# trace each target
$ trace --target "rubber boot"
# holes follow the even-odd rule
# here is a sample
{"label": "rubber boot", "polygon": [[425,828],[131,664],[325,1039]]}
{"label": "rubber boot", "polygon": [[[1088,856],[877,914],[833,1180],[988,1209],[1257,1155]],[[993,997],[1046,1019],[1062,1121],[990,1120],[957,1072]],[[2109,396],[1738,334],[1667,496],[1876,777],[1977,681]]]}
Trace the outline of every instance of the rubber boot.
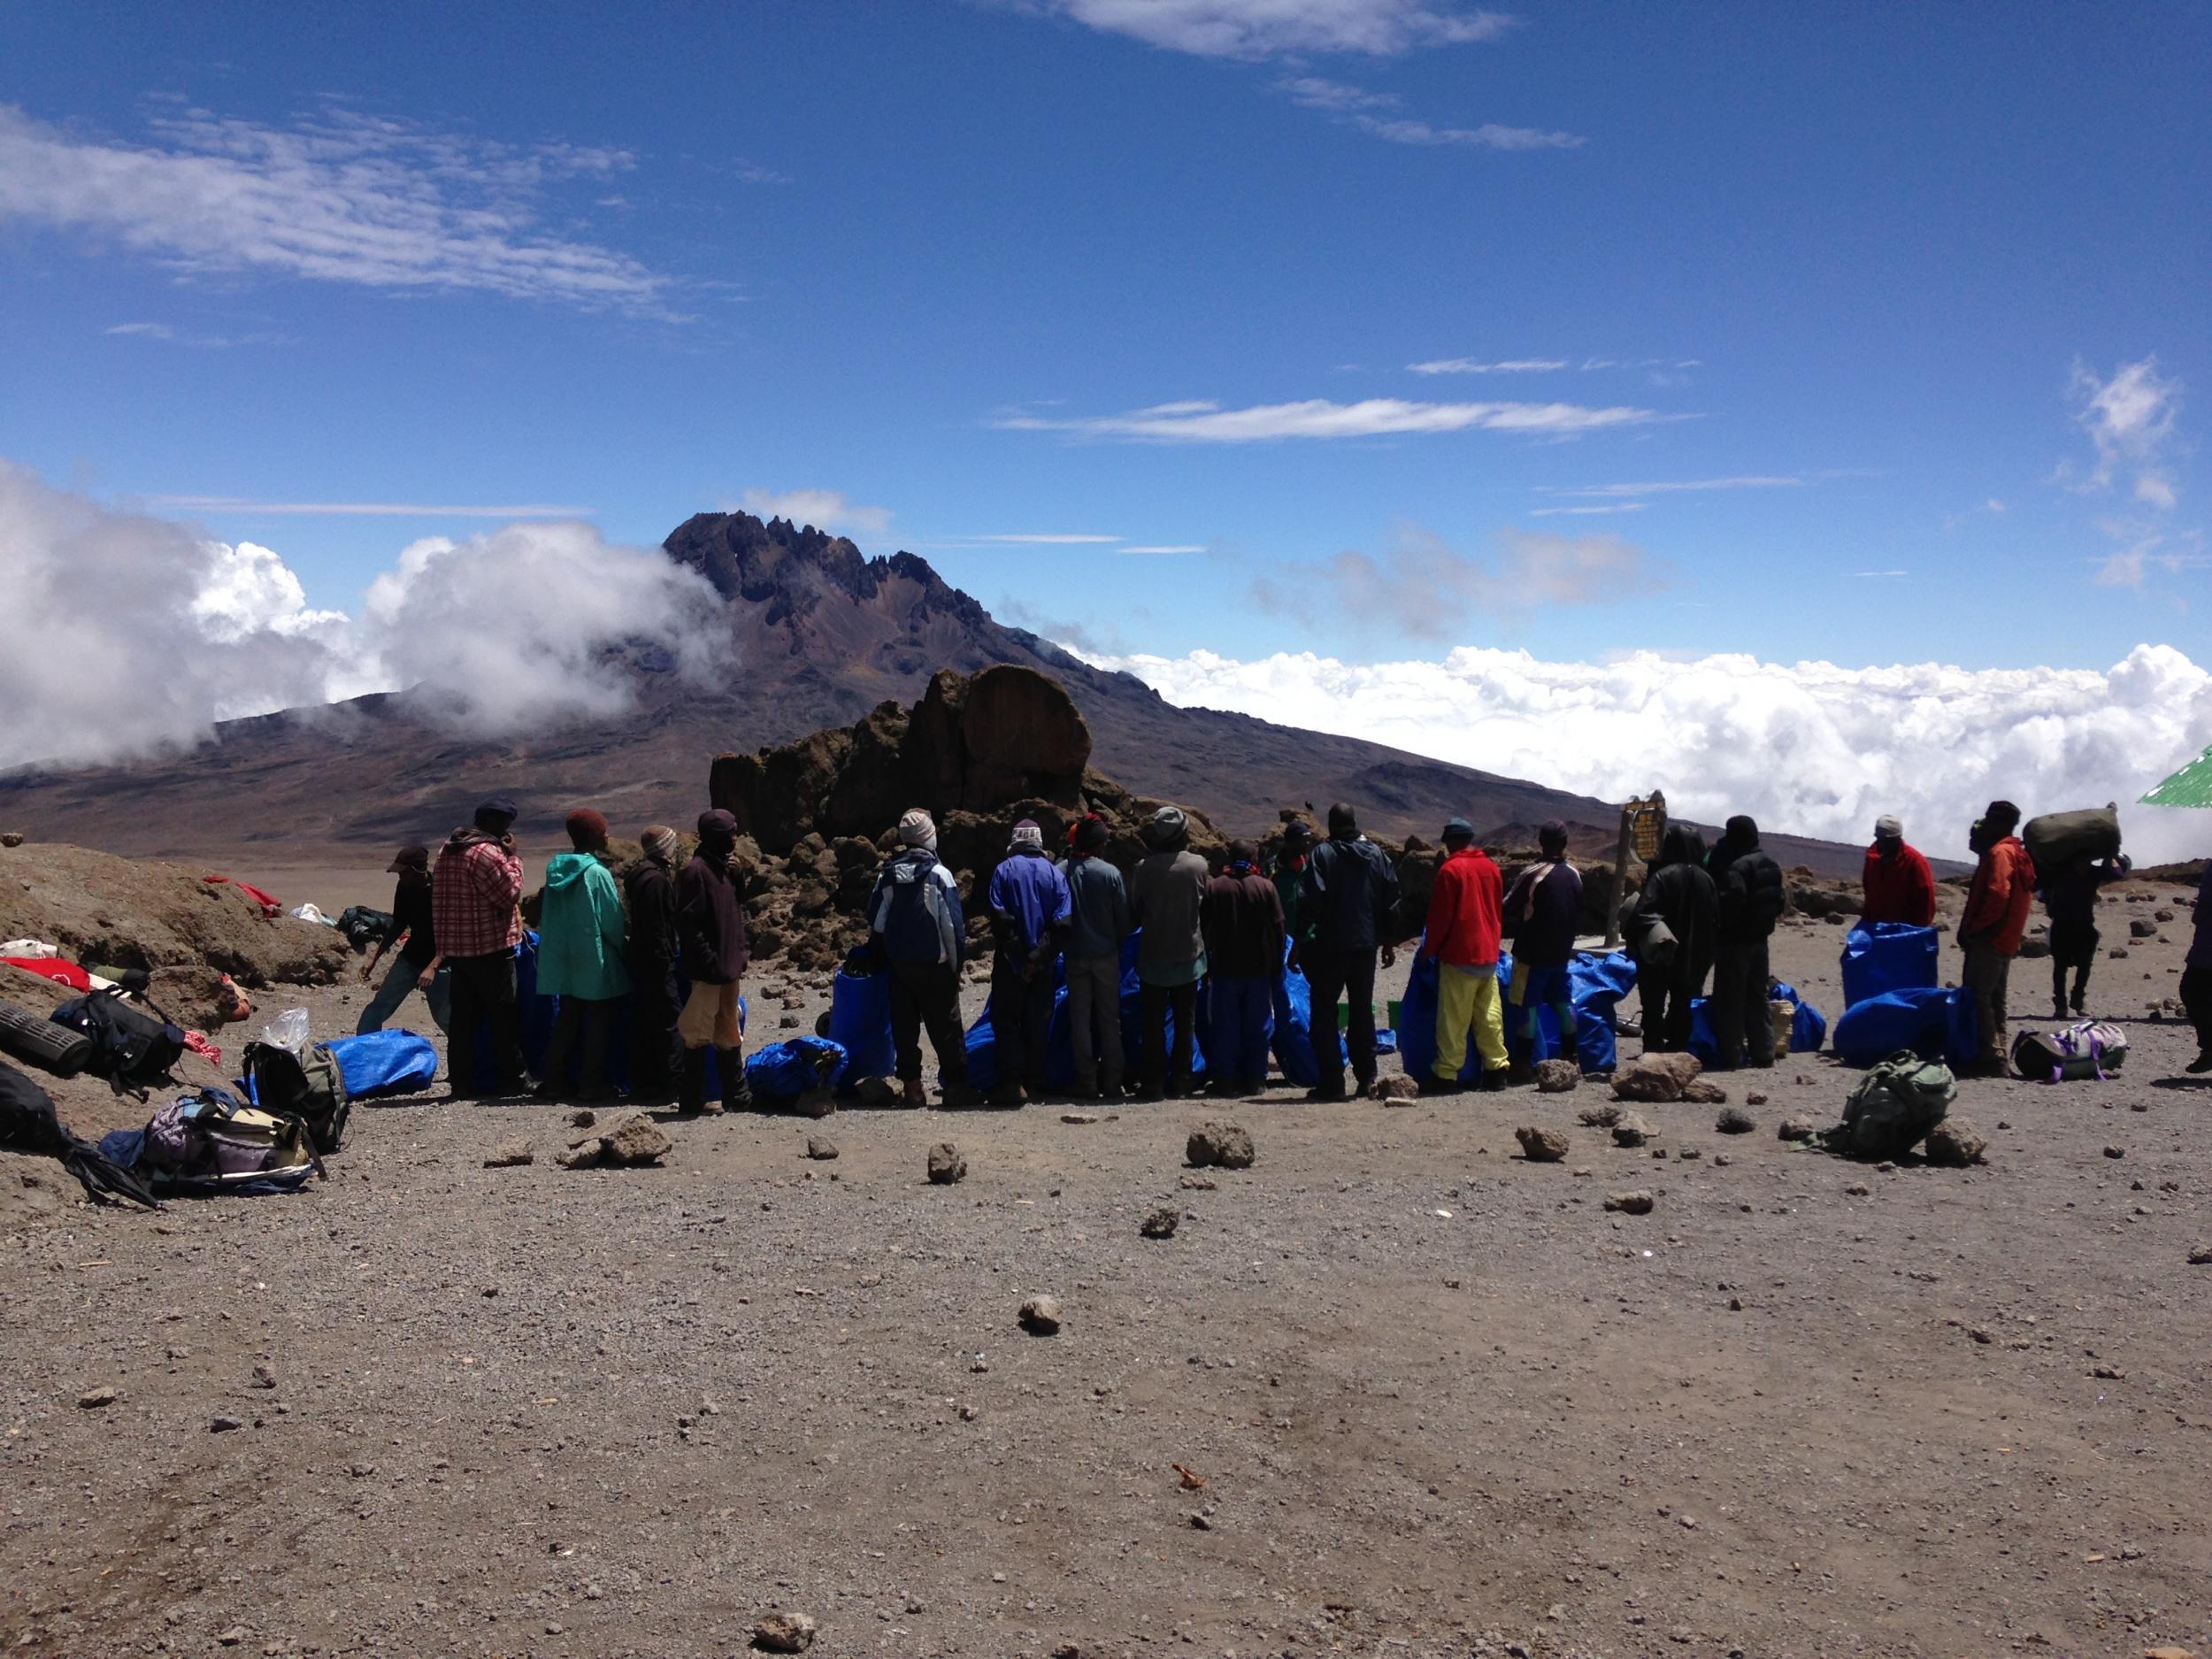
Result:
{"label": "rubber boot", "polygon": [[678,1110],[687,1115],[697,1115],[704,1110],[707,1067],[711,1049],[687,1047],[683,1050],[681,1067],[678,1083]]}
{"label": "rubber boot", "polygon": [[745,1071],[744,1056],[742,1049],[716,1049],[722,1081],[722,1105],[727,1110],[753,1110],[756,1104]]}
{"label": "rubber boot", "polygon": [[923,1083],[918,1079],[906,1081],[902,1086],[902,1104],[910,1109],[922,1109],[927,1106],[927,1095]]}

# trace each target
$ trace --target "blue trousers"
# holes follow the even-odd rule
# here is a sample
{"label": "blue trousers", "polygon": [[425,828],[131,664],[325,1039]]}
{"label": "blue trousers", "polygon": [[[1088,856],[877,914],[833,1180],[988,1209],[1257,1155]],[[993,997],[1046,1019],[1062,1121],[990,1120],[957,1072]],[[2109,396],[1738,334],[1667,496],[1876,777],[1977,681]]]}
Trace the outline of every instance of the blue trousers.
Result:
{"label": "blue trousers", "polygon": [[1209,1079],[1218,1084],[1260,1085],[1268,1072],[1269,1048],[1274,1025],[1272,977],[1229,977],[1216,975],[1210,978],[1210,1007],[1205,1051]]}
{"label": "blue trousers", "polygon": [[[380,1030],[415,989],[420,967],[395,954],[374,996],[361,1014],[356,1034],[365,1034]],[[451,976],[449,970],[441,967],[425,997],[432,1018],[442,1033],[449,1029],[450,1018]]]}

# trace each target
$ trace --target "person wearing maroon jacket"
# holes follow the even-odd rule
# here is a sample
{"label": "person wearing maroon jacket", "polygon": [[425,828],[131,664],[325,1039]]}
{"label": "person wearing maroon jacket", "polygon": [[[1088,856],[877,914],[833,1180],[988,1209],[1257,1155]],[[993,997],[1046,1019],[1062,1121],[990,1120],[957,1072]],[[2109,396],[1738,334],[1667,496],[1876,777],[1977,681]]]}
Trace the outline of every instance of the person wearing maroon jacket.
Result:
{"label": "person wearing maroon jacket", "polygon": [[1211,1093],[1244,1095],[1257,1093],[1264,1087],[1273,1025],[1273,987],[1283,964],[1286,930],[1280,896],[1272,881],[1257,870],[1257,850],[1249,841],[1231,842],[1223,872],[1210,879],[1201,905],[1202,929],[1206,945],[1210,1007],[1205,1051]]}
{"label": "person wearing maroon jacket", "polygon": [[738,830],[733,814],[718,808],[701,815],[696,825],[699,840],[696,852],[675,879],[676,914],[683,970],[691,987],[676,1025],[683,1049],[683,1069],[679,1080],[679,1109],[689,1114],[705,1110],[709,1064],[718,1064],[721,1094],[714,1110],[750,1108],[752,1102],[745,1071],[739,984],[750,960],[747,935],[731,868]]}
{"label": "person wearing maroon jacket", "polygon": [[[515,850],[511,828],[519,810],[512,801],[497,797],[477,807],[471,825],[456,830],[440,850],[432,874],[432,908],[435,939],[453,979],[447,1067],[455,1097],[500,1097],[532,1088],[523,1054],[514,951],[523,934],[518,907],[524,886],[523,864]],[[492,1071],[488,1083],[478,1074],[479,1028],[489,1026]]]}
{"label": "person wearing maroon jacket", "polygon": [[1872,844],[1868,848],[1863,863],[1861,926],[1891,923],[1921,926],[1932,926],[1936,911],[1935,883],[1927,858],[1904,840],[1901,823],[1896,817],[1886,815],[1877,819]]}
{"label": "person wearing maroon jacket", "polygon": [[1431,1075],[1417,1079],[1423,1094],[1457,1093],[1471,1031],[1483,1064],[1481,1087],[1492,1090],[1504,1087],[1509,1065],[1496,973],[1502,941],[1502,877],[1495,864],[1475,843],[1474,831],[1467,820],[1455,817],[1443,826],[1441,839],[1447,856],[1435,872],[1422,950],[1439,964],[1435,1056]]}
{"label": "person wearing maroon jacket", "polygon": [[2019,950],[2033,902],[2037,878],[2033,862],[2024,843],[2013,833],[2021,818],[2019,807],[2002,800],[1992,802],[1970,841],[1979,859],[1958,933],[1966,956],[1962,979],[1976,1000],[1979,1056],[1972,1070],[1985,1076],[2003,1076],[2007,1073],[2008,988],[2010,964]]}

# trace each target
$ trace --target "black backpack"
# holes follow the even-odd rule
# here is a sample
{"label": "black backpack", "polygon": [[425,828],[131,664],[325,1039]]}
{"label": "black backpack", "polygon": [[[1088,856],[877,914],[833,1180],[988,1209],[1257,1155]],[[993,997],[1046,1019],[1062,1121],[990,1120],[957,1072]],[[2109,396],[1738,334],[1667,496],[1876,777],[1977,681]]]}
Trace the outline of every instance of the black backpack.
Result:
{"label": "black backpack", "polygon": [[327,1044],[311,1044],[304,1062],[289,1049],[258,1042],[250,1042],[243,1052],[244,1079],[254,1102],[261,1110],[280,1117],[296,1116],[305,1123],[319,1154],[328,1155],[340,1151],[351,1106],[339,1063]]}
{"label": "black backpack", "polygon": [[115,992],[96,992],[55,1007],[49,1018],[90,1039],[91,1049],[84,1068],[119,1087],[142,1087],[165,1079],[185,1050],[185,1033],[178,1026],[128,1005]]}

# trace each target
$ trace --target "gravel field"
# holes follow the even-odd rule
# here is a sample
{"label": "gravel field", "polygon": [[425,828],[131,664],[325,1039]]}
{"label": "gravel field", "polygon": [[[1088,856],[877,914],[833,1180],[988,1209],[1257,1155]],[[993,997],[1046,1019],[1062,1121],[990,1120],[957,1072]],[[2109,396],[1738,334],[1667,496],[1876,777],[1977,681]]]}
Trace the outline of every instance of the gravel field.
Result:
{"label": "gravel field", "polygon": [[[1785,1115],[1834,1120],[1854,1073],[1810,1056],[1724,1081],[1757,1130],[1723,1136],[1711,1105],[1646,1106],[1656,1147],[1625,1150],[1575,1119],[1604,1089],[1315,1106],[1286,1089],[1248,1102],[964,1113],[848,1110],[820,1123],[746,1116],[671,1123],[663,1168],[563,1171],[568,1108],[414,1101],[362,1108],[328,1180],[297,1197],[171,1203],[161,1215],[88,1210],[59,1166],[2,1154],[0,1642],[26,1654],[733,1655],[772,1609],[805,1613],[827,1655],[2115,1655],[2212,1647],[2212,1269],[2189,1261],[2212,1237],[2212,1083],[2181,1077],[2191,1035],[2146,1010],[2175,994],[2188,895],[2162,887],[2165,940],[2126,941],[2130,889],[2115,890],[2093,1001],[2134,1043],[2123,1078],[2102,1085],[1968,1081],[1955,1110],[1990,1136],[1985,1167],[1855,1165],[1778,1140]],[[1804,926],[1778,935],[1775,967],[1834,1016],[1840,929]],[[1187,1169],[1185,1136],[1208,1118],[1240,1122],[1259,1151],[1248,1171]],[[319,1036],[350,1029],[365,987],[262,994],[257,1017],[305,1005]],[[147,1108],[81,1079],[55,1092],[81,1131],[143,1121]],[[1568,1131],[1563,1163],[1525,1162],[1512,1131],[1531,1123]],[[964,1183],[928,1185],[927,1150],[949,1139],[967,1156]],[[2015,1016],[2047,1008],[2045,964],[2015,971]],[[1037,1294],[1062,1305],[1056,1335],[1025,1333],[1016,1310]],[[535,1162],[486,1168],[493,1147],[519,1136]],[[1603,1208],[1632,1187],[1655,1194],[1647,1216]],[[756,1037],[785,1010],[754,987]],[[1180,1217],[1171,1239],[1139,1235],[1159,1208]],[[790,999],[810,1031],[822,990]]]}

